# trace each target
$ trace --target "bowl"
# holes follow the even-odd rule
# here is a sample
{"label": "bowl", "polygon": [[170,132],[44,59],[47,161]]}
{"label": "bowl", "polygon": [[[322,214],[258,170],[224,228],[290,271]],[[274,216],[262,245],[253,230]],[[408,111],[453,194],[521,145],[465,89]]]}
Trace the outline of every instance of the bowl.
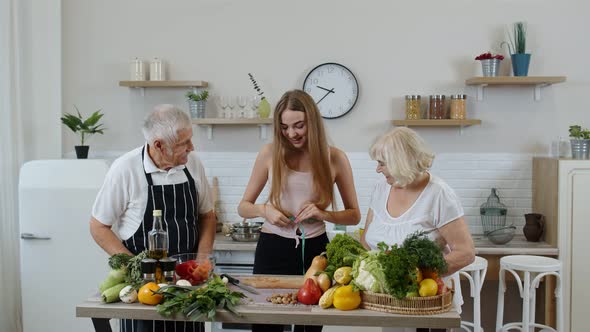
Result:
{"label": "bowl", "polygon": [[177,279],[183,279],[189,281],[193,286],[198,285],[206,281],[210,278],[215,267],[215,257],[208,254],[186,253],[169,256],[170,258],[178,260],[175,268]]}
{"label": "bowl", "polygon": [[514,234],[516,227],[514,226],[509,226],[505,227],[499,228],[488,233],[486,235],[491,242],[495,244],[505,244],[512,240],[514,236]]}

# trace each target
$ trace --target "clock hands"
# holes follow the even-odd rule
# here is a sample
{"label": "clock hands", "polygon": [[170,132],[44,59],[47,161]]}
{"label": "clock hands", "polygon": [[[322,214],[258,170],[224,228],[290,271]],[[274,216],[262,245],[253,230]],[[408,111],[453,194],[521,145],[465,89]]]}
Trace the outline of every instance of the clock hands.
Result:
{"label": "clock hands", "polygon": [[315,86],[323,90],[328,91],[332,93],[334,93],[334,89],[332,88],[333,89],[328,89],[318,85]]}
{"label": "clock hands", "polygon": [[328,92],[320,99],[320,100],[315,103],[318,104],[326,97],[331,93],[335,93],[333,87],[332,89],[328,89],[320,86],[317,86],[317,87],[326,91]]}

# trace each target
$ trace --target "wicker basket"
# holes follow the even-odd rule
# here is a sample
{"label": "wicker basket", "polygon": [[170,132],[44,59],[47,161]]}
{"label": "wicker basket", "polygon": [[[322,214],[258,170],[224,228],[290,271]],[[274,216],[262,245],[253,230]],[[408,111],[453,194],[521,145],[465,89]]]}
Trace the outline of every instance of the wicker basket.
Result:
{"label": "wicker basket", "polygon": [[452,308],[453,291],[449,291],[443,294],[429,297],[414,297],[401,299],[401,300],[387,294],[381,294],[364,291],[361,294],[362,301],[360,306],[365,309],[390,313],[413,315],[427,315],[443,313],[448,311]]}

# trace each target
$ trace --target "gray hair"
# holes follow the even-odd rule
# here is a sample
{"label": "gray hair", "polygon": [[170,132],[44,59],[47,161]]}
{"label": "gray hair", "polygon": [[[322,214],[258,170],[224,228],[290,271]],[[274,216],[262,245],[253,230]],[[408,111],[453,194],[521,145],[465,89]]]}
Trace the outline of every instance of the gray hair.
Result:
{"label": "gray hair", "polygon": [[173,144],[178,138],[178,130],[187,129],[191,128],[191,122],[188,116],[184,111],[173,105],[169,104],[161,104],[155,106],[153,111],[145,118],[142,130],[144,137],[149,144],[153,144],[154,141],[159,139],[164,141],[169,144]]}
{"label": "gray hair", "polygon": [[378,138],[369,151],[372,159],[384,163],[388,171],[398,185],[403,187],[411,183],[421,174],[429,169],[432,165],[434,158],[434,154],[419,135],[414,131],[405,127],[396,127]]}

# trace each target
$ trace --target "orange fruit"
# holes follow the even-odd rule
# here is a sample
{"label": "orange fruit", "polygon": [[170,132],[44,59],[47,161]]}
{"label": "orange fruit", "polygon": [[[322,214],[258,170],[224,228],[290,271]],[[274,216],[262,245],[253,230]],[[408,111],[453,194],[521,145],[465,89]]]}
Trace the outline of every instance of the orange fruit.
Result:
{"label": "orange fruit", "polygon": [[438,285],[436,281],[432,279],[428,278],[422,280],[419,285],[420,286],[418,292],[421,297],[433,296],[437,295],[438,287]]}
{"label": "orange fruit", "polygon": [[140,303],[148,305],[155,305],[159,304],[162,300],[163,296],[160,294],[153,293],[161,288],[157,284],[153,282],[149,282],[141,287],[138,293],[138,299]]}
{"label": "orange fruit", "polygon": [[429,278],[435,280],[438,278],[438,273],[435,271],[428,269],[423,269],[422,272],[423,278]]}

